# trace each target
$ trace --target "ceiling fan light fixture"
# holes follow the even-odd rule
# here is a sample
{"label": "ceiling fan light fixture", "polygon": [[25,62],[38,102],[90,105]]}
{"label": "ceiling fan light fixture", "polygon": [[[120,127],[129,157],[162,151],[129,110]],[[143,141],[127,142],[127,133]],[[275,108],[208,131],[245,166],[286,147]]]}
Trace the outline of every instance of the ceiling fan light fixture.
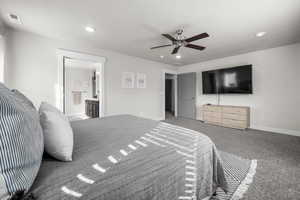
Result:
{"label": "ceiling fan light fixture", "polygon": [[86,26],[85,29],[87,32],[91,33],[95,32],[95,29],[94,28],[90,26]]}
{"label": "ceiling fan light fixture", "polygon": [[9,12],[8,17],[11,23],[18,24],[22,24],[22,22],[19,16],[15,14],[11,13],[10,14]]}

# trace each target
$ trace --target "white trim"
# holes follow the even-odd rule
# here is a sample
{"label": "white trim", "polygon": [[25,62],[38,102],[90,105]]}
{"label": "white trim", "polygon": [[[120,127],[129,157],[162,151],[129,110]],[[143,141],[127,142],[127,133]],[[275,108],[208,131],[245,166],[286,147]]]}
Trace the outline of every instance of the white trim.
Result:
{"label": "white trim", "polygon": [[105,115],[106,108],[105,99],[106,95],[105,86],[105,66],[106,58],[102,56],[93,55],[84,53],[77,52],[69,50],[61,49],[57,49],[56,53],[58,62],[58,78],[57,83],[55,87],[56,107],[60,109],[62,111],[64,110],[63,85],[63,78],[64,74],[63,69],[63,61],[64,57],[81,60],[94,62],[99,63],[101,64],[100,73],[102,74],[100,86],[101,90],[101,93],[99,101],[100,101],[99,110],[100,108],[99,117],[104,117]]}
{"label": "white trim", "polygon": [[[152,120],[156,121],[160,121],[165,120],[161,117],[156,118],[154,117],[147,117],[143,116],[143,118]],[[141,116],[136,115],[136,117],[139,117],[140,119]]]}
{"label": "white trim", "polygon": [[159,118],[151,119],[157,121],[161,121],[165,120],[161,117]]}
{"label": "white trim", "polygon": [[177,92],[178,92],[177,76],[178,72],[174,70],[164,69],[162,71],[162,85],[161,98],[161,102],[162,116],[158,119],[161,120],[165,120],[165,76],[167,73],[170,74],[175,75],[174,83],[175,91],[175,117],[179,116],[178,115],[178,96]]}
{"label": "white trim", "polygon": [[[130,115],[140,118],[142,118],[156,121],[160,121],[165,120],[161,117],[156,117],[142,116],[142,117],[138,115],[126,114],[123,115]],[[121,114],[106,114],[105,117],[117,116]]]}
{"label": "white trim", "polygon": [[300,137],[300,131],[287,129],[276,128],[263,126],[258,126],[254,125],[249,128],[254,129],[268,132],[275,133],[283,134],[287,135],[298,136]]}

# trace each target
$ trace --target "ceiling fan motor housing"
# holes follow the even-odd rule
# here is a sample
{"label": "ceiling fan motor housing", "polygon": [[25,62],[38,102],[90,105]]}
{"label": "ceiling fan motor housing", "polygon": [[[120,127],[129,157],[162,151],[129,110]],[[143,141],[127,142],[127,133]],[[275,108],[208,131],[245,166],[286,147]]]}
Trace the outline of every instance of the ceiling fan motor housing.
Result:
{"label": "ceiling fan motor housing", "polygon": [[179,29],[176,31],[176,36],[174,37],[178,40],[183,40],[186,38],[182,35],[183,33],[183,29]]}
{"label": "ceiling fan motor housing", "polygon": [[183,33],[183,29],[178,29],[177,31],[176,29],[176,34],[179,35],[181,35]]}

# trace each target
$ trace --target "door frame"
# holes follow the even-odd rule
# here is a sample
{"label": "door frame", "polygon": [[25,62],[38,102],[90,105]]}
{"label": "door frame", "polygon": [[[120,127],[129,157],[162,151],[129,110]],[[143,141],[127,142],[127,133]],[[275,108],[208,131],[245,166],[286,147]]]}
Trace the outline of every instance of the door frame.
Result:
{"label": "door frame", "polygon": [[57,49],[56,53],[57,57],[58,65],[58,79],[56,84],[55,87],[56,107],[62,111],[63,113],[65,109],[65,91],[64,87],[65,71],[64,73],[65,68],[64,63],[65,65],[65,60],[66,58],[86,61],[93,62],[101,64],[100,69],[100,74],[102,75],[100,83],[100,88],[101,94],[99,100],[99,118],[104,117],[106,112],[105,113],[106,109],[105,99],[106,95],[105,86],[105,64],[107,59],[105,57],[83,53],[77,52],[70,50],[61,49]]}
{"label": "door frame", "polygon": [[176,118],[178,114],[178,107],[177,103],[178,103],[177,84],[177,78],[178,72],[174,70],[165,69],[163,70],[162,71],[162,85],[161,100],[162,110],[161,108],[162,115],[161,120],[165,120],[165,84],[166,74],[170,74],[174,75],[175,79],[174,80],[175,94],[174,92],[175,98],[175,112],[174,114]]}

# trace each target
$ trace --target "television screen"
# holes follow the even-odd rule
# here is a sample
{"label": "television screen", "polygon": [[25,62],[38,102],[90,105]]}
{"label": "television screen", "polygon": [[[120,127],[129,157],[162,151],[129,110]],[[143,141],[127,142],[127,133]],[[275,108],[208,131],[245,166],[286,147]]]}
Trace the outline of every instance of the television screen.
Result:
{"label": "television screen", "polygon": [[203,94],[214,94],[218,93],[217,90],[217,70],[212,70],[214,71],[210,71],[202,72],[202,80],[203,90]]}
{"label": "television screen", "polygon": [[203,94],[252,94],[252,65],[245,65],[247,66],[242,66],[217,70],[202,72],[203,92]]}

